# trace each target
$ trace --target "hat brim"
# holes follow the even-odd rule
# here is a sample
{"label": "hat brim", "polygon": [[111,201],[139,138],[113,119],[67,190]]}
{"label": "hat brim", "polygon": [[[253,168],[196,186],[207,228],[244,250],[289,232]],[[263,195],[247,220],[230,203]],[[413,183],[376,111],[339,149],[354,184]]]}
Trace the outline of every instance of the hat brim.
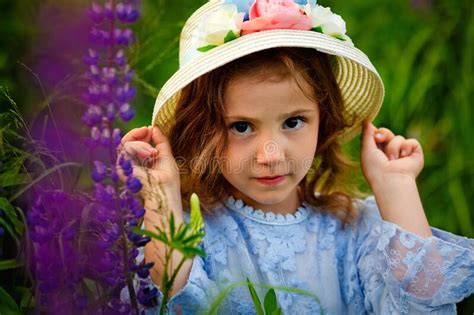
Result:
{"label": "hat brim", "polygon": [[342,41],[327,35],[312,31],[279,29],[277,30],[267,30],[242,36],[223,45],[219,46],[196,57],[181,67],[163,86],[159,93],[154,106],[152,123],[157,125],[167,134],[173,122],[174,112],[182,89],[197,78],[217,68],[246,55],[267,49],[281,47],[293,47],[312,48],[324,53],[336,56],[337,64],[335,70],[335,77],[341,91],[347,117],[353,122],[352,126],[343,131],[340,138],[342,142],[348,141],[361,131],[361,122],[366,119],[372,120],[377,114],[382,104],[384,96],[384,88],[383,83],[377,71],[365,54],[358,49],[347,45]]}

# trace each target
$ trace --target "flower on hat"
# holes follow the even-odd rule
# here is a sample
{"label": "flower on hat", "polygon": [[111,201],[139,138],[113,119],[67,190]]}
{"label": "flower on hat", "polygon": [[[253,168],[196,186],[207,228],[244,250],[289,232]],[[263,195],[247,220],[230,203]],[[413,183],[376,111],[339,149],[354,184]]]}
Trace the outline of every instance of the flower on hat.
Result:
{"label": "flower on hat", "polygon": [[311,21],[308,17],[293,0],[281,0],[277,1],[271,0],[256,0],[251,6],[249,12],[249,20],[244,22],[242,26],[242,35],[272,29],[293,29],[306,30],[311,29]]}
{"label": "flower on hat", "polygon": [[226,0],[226,3],[221,6],[218,10],[209,15],[199,30],[200,34],[200,45],[197,51],[204,52],[242,36],[252,33],[268,30],[277,29],[289,29],[315,31],[339,39],[349,46],[354,46],[351,40],[346,34],[346,26],[342,17],[332,12],[330,8],[317,5],[315,0],[254,0],[250,5],[247,12],[239,12],[236,3],[238,4],[240,9],[245,6],[242,0]]}
{"label": "flower on hat", "polygon": [[346,41],[352,42],[349,37],[345,35],[346,31],[346,26],[345,22],[340,15],[333,13],[330,8],[317,5],[313,6],[307,3],[304,8],[306,14],[310,17],[312,26],[312,30]]}
{"label": "flower on hat", "polygon": [[239,13],[235,4],[225,4],[218,10],[210,15],[203,26],[202,31],[204,35],[204,41],[207,45],[198,49],[201,51],[206,51],[240,36],[241,32],[241,27],[244,17],[244,13]]}

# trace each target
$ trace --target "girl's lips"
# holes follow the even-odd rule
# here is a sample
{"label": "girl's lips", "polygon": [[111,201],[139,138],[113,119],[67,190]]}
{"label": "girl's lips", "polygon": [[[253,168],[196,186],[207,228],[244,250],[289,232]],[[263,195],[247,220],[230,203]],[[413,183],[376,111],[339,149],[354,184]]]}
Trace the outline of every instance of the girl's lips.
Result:
{"label": "girl's lips", "polygon": [[283,181],[285,177],[285,175],[281,175],[283,176],[270,177],[266,177],[256,178],[257,181],[263,184],[268,185],[275,185]]}

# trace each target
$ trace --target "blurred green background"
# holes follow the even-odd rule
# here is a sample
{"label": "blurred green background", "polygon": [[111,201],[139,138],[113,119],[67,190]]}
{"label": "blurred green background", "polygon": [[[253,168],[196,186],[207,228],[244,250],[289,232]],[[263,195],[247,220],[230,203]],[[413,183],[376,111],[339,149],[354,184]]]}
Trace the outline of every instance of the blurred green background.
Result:
{"label": "blurred green background", "polygon": [[[385,84],[386,96],[381,112],[375,121],[376,125],[390,128],[396,133],[419,139],[425,154],[425,166],[418,182],[426,213],[432,226],[468,237],[474,237],[474,131],[472,101],[474,97],[473,65],[474,57],[474,0],[397,0],[391,1],[369,0],[362,1],[320,0],[320,4],[330,7],[344,18],[347,24],[347,32],[357,47],[366,53],[380,73]],[[54,110],[71,110],[81,113],[80,101],[70,95],[70,87],[77,83],[84,69],[80,60],[85,48],[77,44],[77,36],[66,36],[71,29],[84,24],[83,13],[90,2],[83,0],[0,0],[0,9],[3,14],[0,24],[0,85],[6,87],[29,121],[34,121],[45,109],[47,104],[55,104]],[[177,61],[179,32],[187,17],[205,1],[189,0],[142,0],[142,17],[134,26],[139,40],[129,53],[131,65],[136,71],[135,84],[140,92],[134,104],[138,115],[126,128],[149,125],[155,98],[161,86],[178,67]],[[474,314],[474,296],[457,305],[460,314]],[[48,63],[61,65],[62,72],[42,75],[41,69],[48,68]],[[348,145],[349,151],[358,156],[358,138]],[[9,103],[3,95],[0,99],[1,111],[7,110]],[[72,128],[81,131],[80,119],[72,121]],[[362,189],[368,189],[359,174]],[[52,23],[51,15],[62,17]]]}

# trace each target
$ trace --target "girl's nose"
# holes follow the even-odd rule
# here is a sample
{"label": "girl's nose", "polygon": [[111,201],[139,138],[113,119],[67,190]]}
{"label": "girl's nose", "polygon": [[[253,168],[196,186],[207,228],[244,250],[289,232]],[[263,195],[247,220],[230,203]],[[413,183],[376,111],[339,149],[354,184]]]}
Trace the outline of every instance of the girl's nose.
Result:
{"label": "girl's nose", "polygon": [[262,164],[273,164],[284,161],[285,156],[284,155],[284,150],[281,144],[274,140],[265,140],[259,147],[257,154],[257,163]]}

